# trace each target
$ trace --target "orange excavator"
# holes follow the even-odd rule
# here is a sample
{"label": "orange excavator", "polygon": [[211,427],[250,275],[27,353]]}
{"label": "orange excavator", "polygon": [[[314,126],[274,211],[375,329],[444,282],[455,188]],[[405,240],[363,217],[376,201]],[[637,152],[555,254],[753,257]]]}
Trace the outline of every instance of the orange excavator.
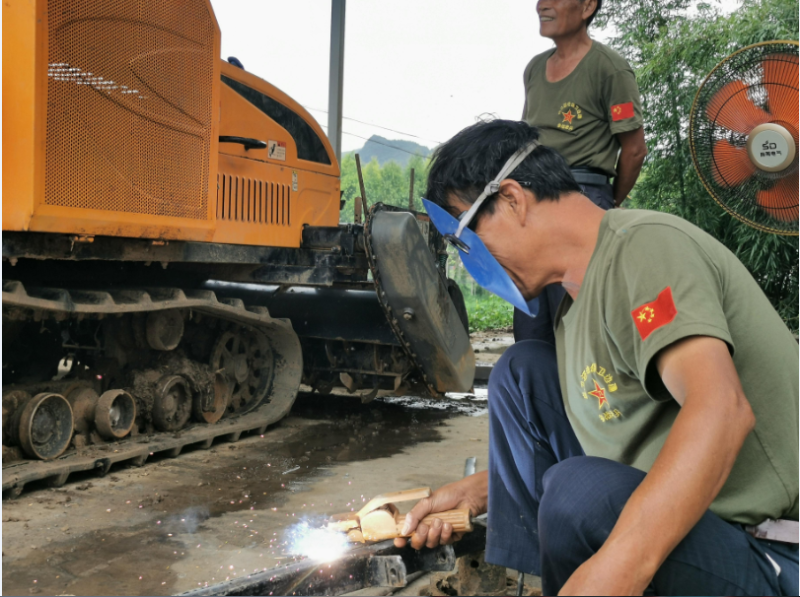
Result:
{"label": "orange excavator", "polygon": [[286,94],[241,68],[220,60],[220,32],[209,0],[9,0],[3,4],[3,496],[17,496],[29,482],[62,485],[74,471],[96,470],[102,474],[118,463],[141,465],[155,452],[176,456],[184,449],[265,430],[288,413],[300,388],[329,394],[335,387],[370,399],[380,394],[464,392],[471,388],[475,369],[463,300],[456,285],[443,274],[442,242],[421,215],[374,203],[364,224],[340,224],[340,170],[330,144],[317,122]]}

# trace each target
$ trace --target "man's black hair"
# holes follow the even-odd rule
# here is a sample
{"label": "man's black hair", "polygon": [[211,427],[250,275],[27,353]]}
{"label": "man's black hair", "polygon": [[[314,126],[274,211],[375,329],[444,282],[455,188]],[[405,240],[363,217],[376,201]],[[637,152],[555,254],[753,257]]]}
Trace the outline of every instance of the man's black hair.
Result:
{"label": "man's black hair", "polygon": [[597,0],[597,3],[595,11],[592,14],[586,21],[586,25],[587,29],[589,27],[596,16],[600,12],[603,0]]}
{"label": "man's black hair", "polygon": [[[446,209],[448,205],[448,196],[451,192],[468,204],[474,203],[485,187],[500,171],[505,163],[516,150],[539,138],[538,130],[524,122],[507,120],[492,120],[477,123],[464,129],[435,150],[428,176],[426,199]],[[563,192],[582,192],[563,157],[554,149],[540,145],[507,177],[525,184],[538,200],[557,200]],[[491,197],[483,203],[488,213],[493,213],[493,201]]]}

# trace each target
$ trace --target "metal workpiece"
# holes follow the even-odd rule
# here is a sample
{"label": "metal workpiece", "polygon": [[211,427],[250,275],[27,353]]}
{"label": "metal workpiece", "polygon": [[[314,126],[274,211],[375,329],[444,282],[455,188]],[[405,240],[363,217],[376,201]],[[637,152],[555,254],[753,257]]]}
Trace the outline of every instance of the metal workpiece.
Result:
{"label": "metal workpiece", "polygon": [[335,595],[354,591],[371,586],[384,586],[401,587],[406,586],[409,576],[416,572],[453,570],[457,559],[464,555],[480,552],[485,549],[486,529],[479,518],[475,530],[456,543],[431,549],[415,550],[409,546],[398,548],[390,541],[355,547],[344,556],[332,562],[326,563],[314,560],[305,560],[190,591],[182,594],[199,596],[210,595],[226,596],[231,595],[290,595],[294,593],[305,595]]}
{"label": "metal workpiece", "polygon": [[378,298],[386,313],[387,318],[408,354],[416,363],[431,394],[435,396],[448,391],[466,392],[472,388],[475,372],[475,358],[467,330],[447,284],[413,215],[378,203],[372,207],[365,225],[368,259],[378,290]]}

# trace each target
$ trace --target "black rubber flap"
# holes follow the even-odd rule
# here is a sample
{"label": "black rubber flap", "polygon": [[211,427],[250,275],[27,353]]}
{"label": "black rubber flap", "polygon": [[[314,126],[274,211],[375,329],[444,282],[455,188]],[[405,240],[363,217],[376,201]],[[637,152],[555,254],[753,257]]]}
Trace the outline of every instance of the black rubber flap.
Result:
{"label": "black rubber flap", "polygon": [[379,298],[385,309],[390,323],[398,333],[403,344],[420,369],[429,388],[436,393],[469,391],[472,387],[475,373],[475,358],[467,332],[414,216],[410,213],[373,209],[370,216],[367,238],[369,256],[378,287]]}

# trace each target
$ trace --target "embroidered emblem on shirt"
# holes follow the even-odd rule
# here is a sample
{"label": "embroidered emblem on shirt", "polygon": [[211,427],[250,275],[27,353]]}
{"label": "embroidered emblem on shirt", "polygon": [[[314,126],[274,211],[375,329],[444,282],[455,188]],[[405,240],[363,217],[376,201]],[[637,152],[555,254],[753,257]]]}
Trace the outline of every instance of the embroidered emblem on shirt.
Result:
{"label": "embroidered emblem on shirt", "polygon": [[574,120],[582,120],[582,110],[578,105],[573,102],[565,102],[560,108],[558,113],[562,120],[557,124],[557,128],[568,131],[574,130]]}
{"label": "embroidered emblem on shirt", "polygon": [[[617,391],[618,387],[614,380],[613,375],[607,372],[606,368],[593,363],[583,370],[580,375],[580,382],[582,397],[587,401],[590,396],[598,399],[598,409],[604,412],[599,413],[599,418],[603,422],[622,417],[622,412],[617,408],[612,408],[610,404],[608,394]],[[592,390],[586,390],[587,385],[595,388]]]}
{"label": "embroidered emblem on shirt", "polygon": [[642,305],[631,311],[631,316],[643,342],[649,335],[657,329],[671,323],[675,318],[678,312],[673,299],[671,287],[666,287],[658,296],[654,301]]}
{"label": "embroidered emblem on shirt", "polygon": [[589,395],[595,396],[598,400],[598,408],[602,408],[604,404],[608,405],[608,401],[605,395],[605,389],[600,386],[596,380],[593,380],[595,390],[586,392]]}
{"label": "embroidered emblem on shirt", "polygon": [[626,119],[634,117],[634,108],[632,102],[626,102],[626,103],[614,105],[611,108],[612,121],[616,122],[617,121]]}

